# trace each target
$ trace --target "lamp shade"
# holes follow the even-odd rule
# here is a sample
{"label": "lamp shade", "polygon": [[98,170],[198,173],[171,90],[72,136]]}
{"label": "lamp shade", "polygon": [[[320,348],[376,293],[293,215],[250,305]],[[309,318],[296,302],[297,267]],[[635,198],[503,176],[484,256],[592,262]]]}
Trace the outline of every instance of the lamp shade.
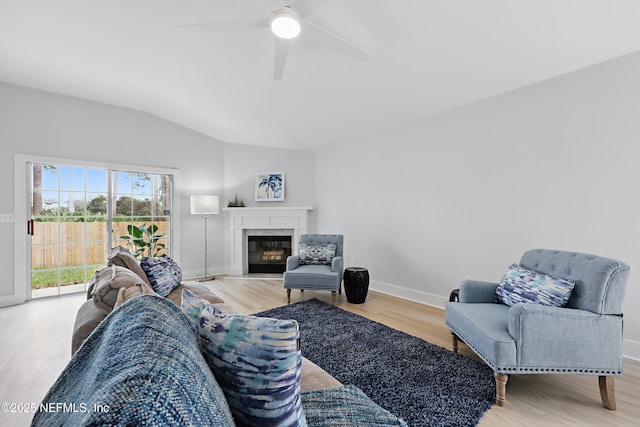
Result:
{"label": "lamp shade", "polygon": [[191,195],[190,202],[191,200],[191,214],[204,214],[208,215],[213,214],[219,214],[219,199],[217,195]]}

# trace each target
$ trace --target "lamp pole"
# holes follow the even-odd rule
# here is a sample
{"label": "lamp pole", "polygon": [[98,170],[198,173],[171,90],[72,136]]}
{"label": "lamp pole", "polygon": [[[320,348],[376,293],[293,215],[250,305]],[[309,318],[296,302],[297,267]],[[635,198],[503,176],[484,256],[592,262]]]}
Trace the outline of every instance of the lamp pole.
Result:
{"label": "lamp pole", "polygon": [[212,280],[215,280],[215,276],[207,277],[207,263],[208,249],[207,240],[208,242],[207,233],[207,226],[208,220],[212,214],[210,213],[201,214],[205,224],[204,229],[204,277],[196,279],[196,282],[200,282]]}
{"label": "lamp pole", "polygon": [[191,214],[199,214],[204,220],[204,277],[198,278],[195,280],[199,282],[215,280],[215,276],[208,276],[207,273],[208,239],[207,232],[207,223],[212,214],[217,214],[219,211],[219,200],[217,195],[191,195]]}

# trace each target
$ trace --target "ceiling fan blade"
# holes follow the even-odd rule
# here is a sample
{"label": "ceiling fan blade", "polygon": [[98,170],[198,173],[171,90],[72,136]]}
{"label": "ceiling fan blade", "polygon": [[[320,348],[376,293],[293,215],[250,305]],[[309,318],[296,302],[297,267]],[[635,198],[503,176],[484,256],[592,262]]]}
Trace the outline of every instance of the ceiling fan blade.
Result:
{"label": "ceiling fan blade", "polygon": [[303,20],[308,18],[325,5],[329,0],[297,0],[293,5],[299,17]]}
{"label": "ceiling fan blade", "polygon": [[240,30],[260,29],[269,28],[270,24],[270,19],[266,18],[254,18],[252,19],[230,20],[216,21],[194,24],[180,25],[178,28],[186,30],[201,31],[217,31]]}
{"label": "ceiling fan blade", "polygon": [[275,45],[274,68],[274,80],[278,80],[282,79],[291,43],[291,41],[277,37],[275,37]]}
{"label": "ceiling fan blade", "polygon": [[318,43],[331,48],[342,52],[348,55],[361,60],[366,60],[370,55],[370,53],[337,35],[309,21],[304,21],[303,26],[304,35],[314,40]]}

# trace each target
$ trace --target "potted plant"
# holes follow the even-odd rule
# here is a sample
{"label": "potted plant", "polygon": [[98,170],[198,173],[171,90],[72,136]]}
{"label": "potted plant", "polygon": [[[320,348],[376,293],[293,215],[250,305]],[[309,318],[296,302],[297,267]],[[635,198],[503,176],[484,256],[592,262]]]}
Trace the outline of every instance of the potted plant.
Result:
{"label": "potted plant", "polygon": [[144,256],[153,257],[157,256],[167,245],[158,241],[166,237],[166,233],[158,233],[159,229],[157,225],[153,224],[148,227],[144,224],[140,226],[131,224],[127,226],[128,235],[120,236],[120,238],[128,241],[132,249],[132,252],[136,258],[140,258]]}
{"label": "potted plant", "polygon": [[238,195],[236,192],[234,199],[229,201],[227,206],[230,207],[245,207],[243,198],[238,196]]}

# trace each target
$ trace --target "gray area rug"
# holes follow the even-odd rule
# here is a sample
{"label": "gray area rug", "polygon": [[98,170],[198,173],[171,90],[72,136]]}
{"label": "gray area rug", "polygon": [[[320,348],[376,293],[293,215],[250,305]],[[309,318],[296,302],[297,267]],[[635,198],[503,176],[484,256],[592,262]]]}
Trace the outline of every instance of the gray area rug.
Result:
{"label": "gray area rug", "polygon": [[328,372],[344,384],[356,385],[378,404],[406,421],[409,426],[476,426],[484,412],[490,408],[495,400],[495,384],[492,370],[483,363],[458,354],[402,332],[320,301],[313,299],[261,312],[256,315],[284,319],[298,320],[301,333],[302,354]]}

